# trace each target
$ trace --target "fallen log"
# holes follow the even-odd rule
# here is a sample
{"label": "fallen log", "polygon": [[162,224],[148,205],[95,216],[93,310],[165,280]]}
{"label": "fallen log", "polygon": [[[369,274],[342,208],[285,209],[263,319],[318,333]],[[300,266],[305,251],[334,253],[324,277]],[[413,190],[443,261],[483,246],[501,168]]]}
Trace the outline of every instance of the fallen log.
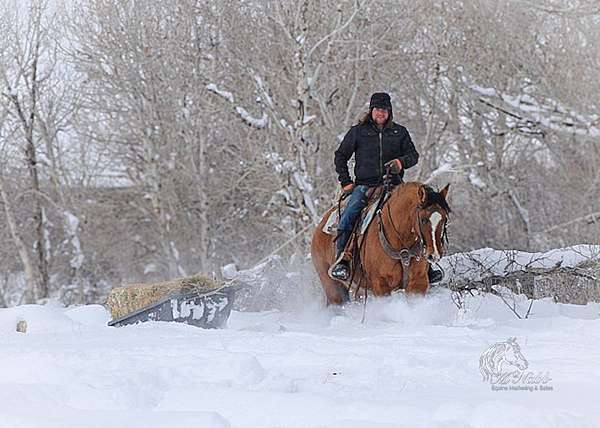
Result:
{"label": "fallen log", "polygon": [[516,294],[523,294],[531,299],[551,298],[558,303],[565,303],[585,305],[589,302],[600,302],[600,261],[588,261],[573,267],[531,268],[502,275],[494,275],[484,276],[479,279],[471,279],[453,278],[443,285],[454,291],[464,291],[475,290],[497,294],[498,288],[503,287]]}

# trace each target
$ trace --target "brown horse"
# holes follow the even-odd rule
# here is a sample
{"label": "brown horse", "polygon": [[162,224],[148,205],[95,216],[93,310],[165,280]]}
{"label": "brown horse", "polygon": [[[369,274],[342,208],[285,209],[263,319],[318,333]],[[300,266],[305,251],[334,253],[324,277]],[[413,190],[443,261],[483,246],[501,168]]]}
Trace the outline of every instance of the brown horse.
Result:
{"label": "brown horse", "polygon": [[[404,288],[407,293],[425,294],[429,286],[428,273],[428,263],[438,261],[445,252],[445,239],[448,216],[451,210],[446,201],[449,185],[439,192],[434,191],[431,187],[415,182],[403,183],[395,188],[380,212],[373,220],[358,242],[360,263],[355,267],[352,282],[348,286],[372,291],[375,296],[389,295],[395,289]],[[318,274],[326,295],[328,304],[342,304],[349,300],[348,287],[342,283],[329,277],[328,271],[334,260],[335,250],[333,241],[334,236],[324,233],[323,228],[330,214],[336,207],[332,207],[326,213],[314,232],[311,247],[312,260]]]}

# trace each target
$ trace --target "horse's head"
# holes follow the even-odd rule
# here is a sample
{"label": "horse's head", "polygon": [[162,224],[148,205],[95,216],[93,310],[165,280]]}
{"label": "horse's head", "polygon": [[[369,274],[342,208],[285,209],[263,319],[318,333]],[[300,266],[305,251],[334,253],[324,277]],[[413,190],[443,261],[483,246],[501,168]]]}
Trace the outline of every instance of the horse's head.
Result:
{"label": "horse's head", "polygon": [[436,262],[445,254],[447,242],[447,235],[446,231],[449,214],[451,211],[446,199],[449,188],[449,183],[441,191],[437,192],[431,187],[424,185],[420,187],[418,191],[419,203],[417,210],[417,219],[419,231],[423,244],[423,252],[428,261],[432,262]]}
{"label": "horse's head", "polygon": [[504,356],[504,360],[509,364],[514,366],[522,370],[526,369],[528,366],[528,361],[524,357],[521,352],[520,347],[516,341],[516,338],[508,338],[506,345],[507,345]]}
{"label": "horse's head", "polygon": [[525,370],[528,366],[528,362],[522,354],[516,338],[512,337],[505,342],[500,342],[496,343],[483,352],[480,358],[480,370],[484,381],[496,379],[500,379],[506,373],[511,374],[510,367],[505,366],[513,366],[520,370]]}

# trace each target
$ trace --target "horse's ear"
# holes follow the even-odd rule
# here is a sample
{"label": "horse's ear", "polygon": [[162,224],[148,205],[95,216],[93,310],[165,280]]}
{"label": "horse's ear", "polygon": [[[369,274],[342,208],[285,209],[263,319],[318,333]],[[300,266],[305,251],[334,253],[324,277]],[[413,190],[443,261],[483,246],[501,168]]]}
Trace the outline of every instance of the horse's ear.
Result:
{"label": "horse's ear", "polygon": [[448,183],[439,193],[442,195],[445,200],[447,200],[447,196],[449,189],[450,183]]}
{"label": "horse's ear", "polygon": [[418,196],[420,205],[425,205],[427,201],[427,193],[425,187],[426,186],[420,186],[418,192]]}

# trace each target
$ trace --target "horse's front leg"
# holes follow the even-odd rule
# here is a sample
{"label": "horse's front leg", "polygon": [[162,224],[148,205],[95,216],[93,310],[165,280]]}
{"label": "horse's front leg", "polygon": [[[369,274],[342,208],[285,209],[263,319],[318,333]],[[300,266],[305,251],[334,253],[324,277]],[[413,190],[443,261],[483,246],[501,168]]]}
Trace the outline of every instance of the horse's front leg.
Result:
{"label": "horse's front leg", "polygon": [[411,263],[406,287],[405,292],[408,294],[417,294],[424,295],[427,291],[429,287],[429,281],[427,273],[428,269],[427,261],[422,260],[420,261]]}
{"label": "horse's front leg", "polygon": [[389,296],[394,289],[399,286],[394,282],[393,276],[387,275],[373,275],[370,279],[371,288],[373,295],[378,296]]}

